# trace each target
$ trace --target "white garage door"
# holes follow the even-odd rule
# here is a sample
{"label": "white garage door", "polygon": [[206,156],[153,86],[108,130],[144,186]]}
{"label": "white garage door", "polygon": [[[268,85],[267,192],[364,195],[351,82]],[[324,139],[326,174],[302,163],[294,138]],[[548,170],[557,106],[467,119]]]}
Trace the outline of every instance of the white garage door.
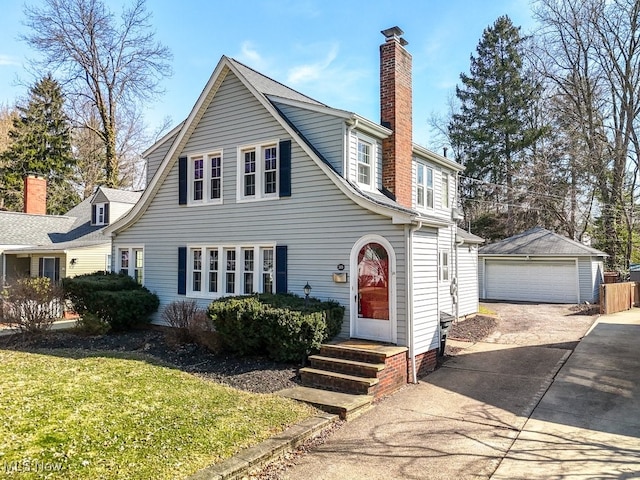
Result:
{"label": "white garage door", "polygon": [[497,300],[526,301],[556,303],[578,303],[578,292],[576,262],[572,261],[514,261],[486,260],[484,277],[485,285],[484,298]]}

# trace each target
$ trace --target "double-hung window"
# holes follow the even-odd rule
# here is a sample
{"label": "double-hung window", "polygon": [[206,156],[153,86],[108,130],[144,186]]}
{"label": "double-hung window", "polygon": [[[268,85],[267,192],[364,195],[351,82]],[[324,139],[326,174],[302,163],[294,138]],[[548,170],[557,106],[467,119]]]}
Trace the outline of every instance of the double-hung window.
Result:
{"label": "double-hung window", "polygon": [[369,143],[358,139],[357,168],[357,182],[362,186],[372,188],[373,175],[372,160],[372,145]]}
{"label": "double-hung window", "polygon": [[450,208],[449,189],[449,175],[443,172],[441,180],[442,184],[441,194],[442,202],[442,208]]}
{"label": "double-hung window", "polygon": [[225,295],[235,295],[252,294],[256,292],[273,293],[274,287],[274,246],[246,245],[241,246],[197,246],[189,248],[188,279],[188,290],[190,294],[197,296],[219,297]]}
{"label": "double-hung window", "polygon": [[189,204],[222,203],[222,154],[218,152],[216,153],[189,156]]}
{"label": "double-hung window", "polygon": [[433,208],[434,191],[433,190],[433,169],[419,162],[417,163],[416,180],[416,201],[418,207],[427,208]]}
{"label": "double-hung window", "polygon": [[440,251],[439,268],[439,282],[448,282],[450,278],[449,273],[449,251],[444,250]]}
{"label": "double-hung window", "polygon": [[118,264],[116,270],[122,274],[128,275],[135,279],[140,285],[144,285],[144,249],[141,247],[119,247],[117,254],[117,258]]}
{"label": "double-hung window", "polygon": [[270,144],[242,147],[239,150],[239,173],[238,200],[257,200],[277,197],[279,190],[279,155],[278,146],[275,142]]}

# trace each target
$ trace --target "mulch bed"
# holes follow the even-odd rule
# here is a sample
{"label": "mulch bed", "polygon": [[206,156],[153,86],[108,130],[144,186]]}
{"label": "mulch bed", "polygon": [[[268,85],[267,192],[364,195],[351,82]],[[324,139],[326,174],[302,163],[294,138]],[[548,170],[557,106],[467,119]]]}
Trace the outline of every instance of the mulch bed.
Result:
{"label": "mulch bed", "polygon": [[497,325],[497,322],[495,318],[489,316],[477,315],[475,317],[459,321],[451,326],[447,338],[471,342],[476,342],[484,340],[493,333]]}
{"label": "mulch bed", "polygon": [[274,362],[265,357],[237,357],[232,355],[216,354],[203,347],[193,344],[173,345],[164,332],[150,329],[144,329],[120,333],[113,333],[97,336],[85,336],[63,331],[51,331],[35,336],[12,335],[0,338],[0,348],[44,353],[64,349],[72,350],[74,354],[103,351],[142,354],[162,363],[201,377],[244,390],[256,393],[272,393],[285,388],[290,388],[297,385],[297,365]]}

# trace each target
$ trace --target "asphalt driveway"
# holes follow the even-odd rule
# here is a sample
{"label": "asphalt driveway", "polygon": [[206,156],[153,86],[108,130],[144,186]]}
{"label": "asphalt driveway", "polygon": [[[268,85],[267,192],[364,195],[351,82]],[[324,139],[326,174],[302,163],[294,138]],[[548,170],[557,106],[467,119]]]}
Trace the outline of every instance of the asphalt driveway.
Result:
{"label": "asphalt driveway", "polygon": [[386,399],[330,436],[327,441],[296,460],[294,465],[277,476],[283,479],[419,479],[487,479],[493,474],[514,443],[527,420],[577,343],[596,318],[574,314],[568,305],[488,304],[498,315],[497,328],[487,341],[474,343],[454,342],[458,353],[432,374]]}

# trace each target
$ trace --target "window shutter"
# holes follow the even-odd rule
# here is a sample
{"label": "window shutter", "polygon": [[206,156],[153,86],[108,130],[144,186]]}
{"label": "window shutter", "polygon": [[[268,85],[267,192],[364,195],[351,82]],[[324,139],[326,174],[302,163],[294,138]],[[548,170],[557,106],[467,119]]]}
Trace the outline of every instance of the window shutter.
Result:
{"label": "window shutter", "polygon": [[44,273],[44,258],[40,257],[39,260],[38,275],[39,277],[43,277]]}
{"label": "window shutter", "polygon": [[287,293],[288,289],[287,280],[287,245],[280,245],[276,247],[276,257],[275,261],[276,265],[276,293]]}
{"label": "window shutter", "polygon": [[107,204],[104,204],[104,224],[109,224],[109,203],[105,203]]}
{"label": "window shutter", "polygon": [[280,166],[279,175],[279,197],[291,197],[291,140],[284,140],[279,143]]}
{"label": "window shutter", "polygon": [[178,159],[179,165],[179,205],[187,205],[187,157],[181,157]]}
{"label": "window shutter", "polygon": [[96,217],[97,219],[96,212],[96,205],[92,205],[91,221],[92,225],[95,225],[96,223]]}
{"label": "window shutter", "polygon": [[60,280],[60,258],[58,257],[56,257],[54,261],[54,281],[57,282]]}
{"label": "window shutter", "polygon": [[186,295],[186,287],[187,253],[187,247],[178,247],[178,286],[177,293],[181,295]]}

